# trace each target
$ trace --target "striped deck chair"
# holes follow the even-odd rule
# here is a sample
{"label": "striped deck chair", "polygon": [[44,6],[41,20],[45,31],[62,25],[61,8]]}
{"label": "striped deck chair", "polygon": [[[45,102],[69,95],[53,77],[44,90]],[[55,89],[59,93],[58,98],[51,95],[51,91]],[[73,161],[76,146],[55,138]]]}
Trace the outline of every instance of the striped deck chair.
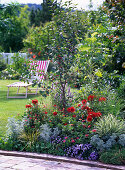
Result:
{"label": "striped deck chair", "polygon": [[31,72],[35,72],[35,75],[31,73],[32,74],[32,78],[30,79],[37,79],[38,81],[42,81],[45,77],[45,75],[47,71],[49,64],[50,60],[47,60],[43,61],[36,61],[38,62],[34,61],[33,61],[30,63],[31,67],[30,66]]}
{"label": "striped deck chair", "polygon": [[[39,82],[43,81],[43,80],[45,77],[45,75],[47,71],[49,64],[50,61],[48,60],[44,61],[32,61],[30,64],[31,76],[32,74],[30,81],[29,79],[29,83],[20,82],[16,82],[12,84],[6,86],[8,87],[7,98],[27,98],[27,95],[30,94],[37,94],[38,90],[38,86],[37,85],[37,89],[29,89],[32,90],[36,90],[36,92],[34,93],[29,93],[28,90],[29,90],[28,87],[32,85],[33,85],[33,80],[36,80],[39,84]],[[18,87],[17,94],[23,94],[26,96],[9,96],[9,88],[12,87]],[[26,89],[26,93],[19,93],[20,86],[21,87],[25,87]],[[35,72],[35,76],[34,74]]]}

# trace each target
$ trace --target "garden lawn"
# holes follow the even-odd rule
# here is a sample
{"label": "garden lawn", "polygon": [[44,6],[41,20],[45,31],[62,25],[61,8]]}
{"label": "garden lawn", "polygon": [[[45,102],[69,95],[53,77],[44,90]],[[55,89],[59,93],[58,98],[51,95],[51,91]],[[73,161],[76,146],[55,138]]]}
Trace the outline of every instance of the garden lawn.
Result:
{"label": "garden lawn", "polygon": [[[42,98],[40,94],[34,95],[28,95],[28,97],[27,99],[23,98],[25,99],[7,99],[7,92],[8,88],[5,86],[11,84],[18,81],[19,80],[0,80],[0,137],[4,136],[6,132],[6,128],[7,122],[9,117],[13,117],[14,116],[16,118],[24,114],[25,110],[25,105],[32,102],[30,101],[33,99],[37,99],[39,102],[44,103],[51,103],[48,101],[50,101],[49,97],[44,99]],[[15,94],[16,94],[17,90],[17,88],[12,88],[14,87],[10,88],[10,95]],[[26,90],[22,88],[22,91]]]}

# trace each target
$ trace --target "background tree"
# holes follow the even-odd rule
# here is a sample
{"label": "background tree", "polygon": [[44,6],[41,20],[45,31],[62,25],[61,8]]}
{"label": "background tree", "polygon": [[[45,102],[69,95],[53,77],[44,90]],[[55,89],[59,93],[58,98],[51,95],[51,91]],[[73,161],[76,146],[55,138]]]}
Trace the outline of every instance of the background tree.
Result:
{"label": "background tree", "polygon": [[30,21],[31,27],[34,23],[35,26],[40,26],[40,24],[51,21],[54,14],[55,15],[56,15],[58,10],[56,10],[60,8],[58,2],[57,4],[57,0],[43,0],[43,3],[41,3],[41,10],[40,8],[36,9],[34,9],[32,8],[30,15]]}
{"label": "background tree", "polygon": [[12,52],[16,52],[22,49],[23,47],[23,38],[26,36],[28,28],[28,22],[27,7],[24,7],[24,9],[21,9],[19,4],[15,4],[11,3],[13,4],[3,5],[2,8],[0,10],[1,10],[0,27],[0,45],[5,52],[10,52],[10,49]]}

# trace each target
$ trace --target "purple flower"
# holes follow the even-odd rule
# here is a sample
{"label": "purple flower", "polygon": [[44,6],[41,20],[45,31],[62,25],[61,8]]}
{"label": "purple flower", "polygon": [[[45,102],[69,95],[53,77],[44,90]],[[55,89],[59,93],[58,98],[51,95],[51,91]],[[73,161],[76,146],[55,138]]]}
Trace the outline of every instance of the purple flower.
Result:
{"label": "purple flower", "polygon": [[99,156],[97,152],[95,151],[93,151],[88,158],[89,160],[93,160],[93,161],[98,159]]}

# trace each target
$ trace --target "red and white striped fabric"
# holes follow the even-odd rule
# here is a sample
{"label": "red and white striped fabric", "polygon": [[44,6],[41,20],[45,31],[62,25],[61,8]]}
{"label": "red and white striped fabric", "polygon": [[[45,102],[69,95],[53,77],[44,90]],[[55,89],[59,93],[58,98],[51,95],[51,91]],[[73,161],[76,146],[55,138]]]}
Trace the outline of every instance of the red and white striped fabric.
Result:
{"label": "red and white striped fabric", "polygon": [[47,71],[49,64],[50,60],[47,60],[43,61],[36,61],[38,62],[34,61],[31,63],[30,62],[31,66],[31,70],[36,72],[36,75],[41,79],[45,78],[44,77],[44,75]]}

